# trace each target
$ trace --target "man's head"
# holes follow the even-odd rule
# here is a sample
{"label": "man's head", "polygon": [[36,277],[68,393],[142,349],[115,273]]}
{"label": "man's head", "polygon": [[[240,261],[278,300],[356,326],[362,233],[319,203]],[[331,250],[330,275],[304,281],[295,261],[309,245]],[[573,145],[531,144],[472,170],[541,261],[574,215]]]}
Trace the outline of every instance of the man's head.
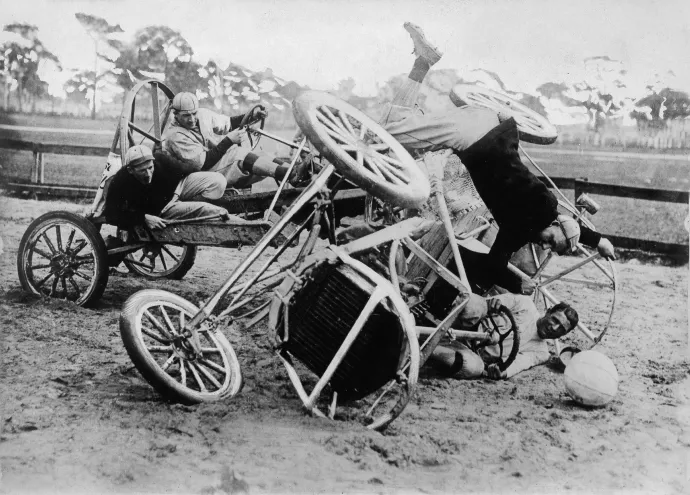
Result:
{"label": "man's head", "polygon": [[569,216],[565,215],[558,215],[558,217],[547,227],[536,234],[534,242],[544,249],[549,249],[559,254],[574,250],[579,240],[580,234],[580,228],[576,220]]}
{"label": "man's head", "polygon": [[485,318],[488,312],[488,305],[486,299],[476,294],[471,293],[469,297],[469,300],[453,324],[457,325],[459,329],[470,329],[474,327],[484,318]]}
{"label": "man's head", "polygon": [[537,332],[540,338],[545,339],[557,339],[565,335],[575,328],[579,321],[579,317],[576,311],[569,305],[561,302],[548,309],[544,316],[537,320]]}
{"label": "man's head", "polygon": [[173,99],[172,104],[172,108],[176,121],[183,127],[189,129],[195,127],[197,120],[197,112],[199,108],[199,103],[197,97],[193,94],[189,92],[179,92]]}
{"label": "man's head", "polygon": [[151,150],[146,145],[135,145],[128,149],[125,158],[125,165],[129,173],[133,175],[135,179],[144,184],[149,184],[152,180],[154,168],[154,158]]}

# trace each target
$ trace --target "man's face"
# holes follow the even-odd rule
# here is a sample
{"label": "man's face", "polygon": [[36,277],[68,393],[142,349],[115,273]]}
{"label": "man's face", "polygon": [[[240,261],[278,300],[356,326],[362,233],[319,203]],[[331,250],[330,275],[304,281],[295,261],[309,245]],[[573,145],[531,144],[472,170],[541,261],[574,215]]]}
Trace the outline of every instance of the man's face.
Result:
{"label": "man's face", "polygon": [[191,129],[195,127],[197,123],[197,110],[193,111],[182,111],[177,113],[176,116],[177,122],[183,127],[187,129]]}
{"label": "man's face", "polygon": [[537,320],[537,332],[540,338],[545,339],[556,339],[565,335],[572,330],[572,326],[565,314],[564,310],[554,311],[549,310],[545,315]]}
{"label": "man's face", "polygon": [[136,180],[143,184],[150,184],[152,180],[154,169],[154,163],[152,159],[148,161],[128,168],[129,172],[134,176]]}
{"label": "man's face", "polygon": [[550,250],[558,254],[563,254],[570,248],[566,237],[561,228],[556,225],[551,225],[537,234],[535,241],[535,243],[545,250]]}

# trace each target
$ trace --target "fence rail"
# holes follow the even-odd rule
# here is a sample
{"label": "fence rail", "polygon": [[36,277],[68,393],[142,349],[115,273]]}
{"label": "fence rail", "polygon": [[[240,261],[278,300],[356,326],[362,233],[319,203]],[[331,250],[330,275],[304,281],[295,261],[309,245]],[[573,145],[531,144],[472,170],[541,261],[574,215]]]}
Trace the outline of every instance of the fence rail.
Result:
{"label": "fence rail", "polygon": [[[70,186],[62,184],[45,184],[44,179],[44,154],[58,154],[88,156],[107,156],[111,148],[104,147],[38,143],[12,139],[0,139],[0,148],[34,152],[34,161],[29,180],[5,177],[3,182],[8,189],[18,192],[41,196],[68,198],[92,199],[95,195],[97,188]],[[589,181],[585,178],[550,177],[556,186],[563,189],[573,189],[575,199],[582,193],[587,193],[606,196],[621,197],[653,201],[690,204],[690,192],[681,190],[669,190],[619,185]],[[687,259],[690,255],[689,244],[666,243],[660,241],[634,238],[603,233],[617,247],[644,251]],[[544,177],[539,177],[542,181],[547,182]]]}

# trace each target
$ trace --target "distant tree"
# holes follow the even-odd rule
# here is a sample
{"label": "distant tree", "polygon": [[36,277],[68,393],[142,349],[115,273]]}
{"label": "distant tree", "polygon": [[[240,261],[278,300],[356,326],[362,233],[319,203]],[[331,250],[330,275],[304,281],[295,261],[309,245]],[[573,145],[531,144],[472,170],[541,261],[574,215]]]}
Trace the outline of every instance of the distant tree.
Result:
{"label": "distant tree", "polygon": [[657,92],[652,87],[648,87],[650,94],[636,101],[634,105],[635,109],[630,113],[630,117],[636,120],[639,129],[646,128],[653,128],[658,129],[666,127],[668,121],[670,120],[686,118],[690,116],[690,96],[685,92],[669,88],[665,88]]}
{"label": "distant tree", "polygon": [[632,100],[629,95],[626,79],[627,71],[623,68],[622,63],[607,56],[595,56],[583,60],[583,72],[574,82],[550,82],[543,84],[536,89],[545,98],[559,101],[567,107],[579,107],[585,110],[588,117],[588,125],[590,129],[596,132],[600,131],[607,121],[623,116],[626,108],[632,104]]}
{"label": "distant tree", "polygon": [[47,83],[42,80],[39,74],[42,68],[48,63],[53,64],[56,69],[61,70],[61,66],[58,57],[45,48],[37,36],[38,27],[24,23],[12,23],[4,26],[4,31],[16,35],[15,38],[3,44],[0,54],[0,67],[5,77],[6,88],[5,97],[5,108],[8,108],[9,87],[13,81],[16,89],[19,112],[23,111],[23,106],[26,96],[31,97],[32,111],[35,111],[37,99],[47,94]]}
{"label": "distant tree", "polygon": [[[81,75],[90,74],[94,77],[91,83],[91,118],[95,120],[98,97],[99,82],[102,78],[112,75],[112,64],[117,55],[113,56],[113,50],[117,53],[123,49],[122,43],[112,36],[124,32],[118,24],[114,26],[110,24],[103,18],[82,13],[76,13],[75,16],[92,40],[94,44],[94,64],[93,71],[84,71]],[[99,61],[106,61],[108,68],[102,71],[99,67]]]}

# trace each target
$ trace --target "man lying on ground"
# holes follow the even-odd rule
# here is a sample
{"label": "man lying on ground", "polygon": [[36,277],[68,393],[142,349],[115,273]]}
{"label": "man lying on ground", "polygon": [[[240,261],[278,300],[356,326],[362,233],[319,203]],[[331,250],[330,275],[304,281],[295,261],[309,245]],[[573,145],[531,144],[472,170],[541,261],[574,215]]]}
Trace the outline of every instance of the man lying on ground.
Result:
{"label": "man lying on ground", "polygon": [[[510,378],[523,371],[548,362],[550,358],[547,340],[561,338],[576,327],[579,319],[576,311],[565,303],[560,303],[548,309],[546,313],[540,317],[537,308],[529,297],[507,293],[486,299],[473,294],[467,307],[455,322],[453,327],[471,329],[492,310],[496,310],[501,305],[506,306],[512,313],[516,322],[520,339],[518,354],[506,370],[502,371],[495,361],[501,351],[497,345],[485,347],[477,354],[462,344],[453,349],[438,345],[430,358],[449,374],[457,378],[470,379],[485,376],[496,380]],[[504,340],[502,353],[504,357],[510,354],[513,343],[512,335]]]}

